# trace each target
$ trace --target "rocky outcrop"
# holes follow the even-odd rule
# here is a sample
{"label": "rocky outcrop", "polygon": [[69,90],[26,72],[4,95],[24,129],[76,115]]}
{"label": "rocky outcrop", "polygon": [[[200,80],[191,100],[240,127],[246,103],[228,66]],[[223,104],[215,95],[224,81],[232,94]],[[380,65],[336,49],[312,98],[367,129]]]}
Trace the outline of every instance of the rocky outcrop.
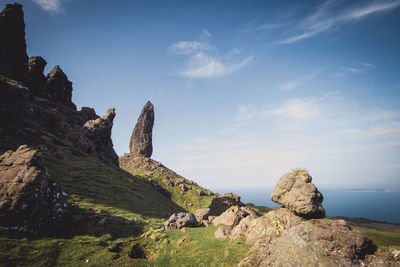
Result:
{"label": "rocky outcrop", "polygon": [[244,218],[250,215],[251,211],[247,209],[244,207],[232,206],[227,210],[219,216],[212,220],[213,225],[217,226],[221,224],[234,227],[239,224],[240,221]]}
{"label": "rocky outcrop", "polygon": [[37,150],[24,145],[19,147],[16,151],[8,151],[0,156],[0,221],[2,225],[18,231],[25,234],[39,234],[43,232],[49,233],[64,224],[64,218],[67,206],[65,199],[66,194],[58,184],[51,179],[44,164],[44,156],[47,149],[45,147],[41,147]]}
{"label": "rocky outcrop", "polygon": [[201,208],[203,209],[199,209],[194,212],[194,214],[198,222],[201,223],[205,220],[207,220],[210,214],[210,209],[208,208]]}
{"label": "rocky outcrop", "polygon": [[[106,114],[102,117],[94,120],[90,120],[86,122],[82,128],[81,133],[84,136],[90,141],[97,156],[104,161],[108,161],[117,166],[119,164],[118,160],[118,156],[115,152],[113,148],[113,144],[111,138],[111,132],[113,124],[113,120],[115,116],[115,109],[109,109]],[[87,146],[84,143],[83,146]]]}
{"label": "rocky outcrop", "polygon": [[363,260],[366,254],[373,251],[373,247],[371,241],[356,230],[353,230],[343,223],[314,220],[304,222],[287,230],[279,237],[270,242],[262,249],[263,253],[258,253],[244,260],[241,264],[245,266],[249,265],[254,266],[356,266],[360,265],[360,260]]}
{"label": "rocky outcrop", "polygon": [[81,120],[83,126],[87,121],[91,120],[95,120],[99,118],[100,118],[96,113],[94,109],[92,108],[86,107],[82,107],[80,111],[78,111],[79,117]]}
{"label": "rocky outcrop", "polygon": [[47,89],[47,83],[46,78],[43,73],[45,67],[47,63],[42,57],[38,56],[35,56],[30,58],[28,65],[28,70],[26,84],[29,88],[31,92],[38,96],[45,98],[49,97],[49,93]]}
{"label": "rocky outcrop", "polygon": [[198,226],[198,222],[196,219],[195,215],[192,213],[179,213],[175,214],[175,213],[170,216],[170,217],[164,224],[164,228],[167,229],[179,229],[185,227],[194,227]]}
{"label": "rocky outcrop", "polygon": [[57,64],[46,76],[47,84],[47,89],[49,93],[49,98],[59,103],[73,107],[76,111],[76,106],[71,102],[72,94],[72,82],[69,81],[66,75]]}
{"label": "rocky outcrop", "polygon": [[143,108],[137,122],[132,134],[130,141],[130,152],[134,154],[138,154],[150,158],[152,154],[153,150],[152,143],[152,130],[154,122],[154,108],[151,102],[149,100]]}
{"label": "rocky outcrop", "polygon": [[271,200],[286,207],[297,215],[308,219],[315,218],[323,218],[325,215],[325,211],[322,205],[323,197],[314,184],[311,183],[312,177],[305,171],[294,171],[281,177],[271,195]]}
{"label": "rocky outcrop", "polygon": [[26,51],[25,32],[25,26],[22,8],[22,5],[16,3],[12,4],[6,4],[5,8],[0,14],[0,74],[15,80],[24,81],[26,75],[28,58]]}
{"label": "rocky outcrop", "polygon": [[209,208],[210,208],[210,215],[217,216],[221,215],[224,212],[228,209],[233,206],[237,206],[242,207],[246,205],[240,201],[240,196],[237,195],[232,193],[226,193],[222,196],[218,196],[213,199],[211,204]]}

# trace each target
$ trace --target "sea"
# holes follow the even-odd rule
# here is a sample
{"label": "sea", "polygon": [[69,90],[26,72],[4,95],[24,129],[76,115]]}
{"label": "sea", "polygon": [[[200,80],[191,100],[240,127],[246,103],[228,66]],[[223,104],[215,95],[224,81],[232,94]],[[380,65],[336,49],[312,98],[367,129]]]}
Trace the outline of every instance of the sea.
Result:
{"label": "sea", "polygon": [[[323,205],[327,216],[341,216],[357,218],[365,218],[378,221],[400,224],[400,192],[360,192],[348,191],[344,189],[327,189],[319,188],[319,191],[324,195]],[[279,205],[271,201],[269,197],[273,189],[222,189],[218,189],[214,190],[222,194],[226,192],[232,192],[241,196],[241,201],[245,203],[252,203],[256,205],[271,207],[279,207]]]}

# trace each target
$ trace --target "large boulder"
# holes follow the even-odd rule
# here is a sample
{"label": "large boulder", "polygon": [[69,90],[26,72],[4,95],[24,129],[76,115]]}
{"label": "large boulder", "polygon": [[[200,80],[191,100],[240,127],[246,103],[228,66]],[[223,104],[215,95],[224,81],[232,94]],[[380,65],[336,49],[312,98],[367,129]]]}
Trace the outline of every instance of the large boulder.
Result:
{"label": "large boulder", "polygon": [[48,90],[50,99],[57,102],[76,109],[75,103],[74,105],[71,100],[72,96],[72,82],[68,80],[67,76],[57,64],[46,76]]}
{"label": "large boulder", "polygon": [[66,194],[58,184],[51,179],[44,164],[44,156],[46,149],[44,146],[36,150],[31,148],[26,145],[22,145],[15,151],[8,151],[0,156],[0,219],[1,225],[15,229],[24,234],[37,234],[43,232],[49,233],[53,230],[63,225],[66,212],[67,205],[64,197]]}
{"label": "large boulder", "polygon": [[[281,235],[284,231],[304,221],[302,217],[297,216],[289,210],[285,208],[279,208],[253,220],[249,221],[247,226],[244,228],[248,228],[244,234],[246,238],[246,244],[253,245],[260,238],[265,237],[269,239],[274,238]],[[244,227],[242,224],[240,227]]]}
{"label": "large boulder", "polygon": [[213,225],[217,226],[218,225],[222,224],[227,226],[231,226],[233,227],[239,224],[240,221],[244,218],[250,215],[250,211],[244,207],[232,206],[227,210],[219,216],[212,220]]}
{"label": "large boulder", "polygon": [[198,226],[198,222],[194,214],[192,213],[179,213],[175,214],[175,213],[170,216],[170,217],[164,224],[164,228],[167,229],[179,229],[185,227],[194,227]]}
{"label": "large boulder", "polygon": [[23,16],[22,5],[16,3],[12,4],[6,4],[5,8],[0,14],[0,74],[12,79],[20,81],[24,81],[26,75],[27,69],[28,57],[26,52],[25,31],[24,14]]}
{"label": "large boulder", "polygon": [[253,266],[360,266],[360,260],[363,260],[366,254],[372,252],[374,248],[371,241],[356,230],[353,230],[341,222],[333,222],[314,220],[309,221],[305,221],[298,225],[291,228],[283,233],[280,237],[273,240],[266,245],[263,253],[259,253],[247,259],[247,264]]}
{"label": "large boulder", "polygon": [[210,208],[201,208],[203,209],[199,209],[194,212],[194,214],[198,222],[201,223],[205,220],[207,220],[210,214]]}
{"label": "large boulder", "polygon": [[149,100],[144,106],[138,119],[135,127],[132,133],[130,141],[130,152],[134,154],[138,154],[150,158],[152,154],[153,150],[152,143],[152,132],[154,121],[154,108],[151,102]]}
{"label": "large boulder", "polygon": [[274,189],[270,197],[272,201],[282,205],[290,210],[297,215],[307,219],[316,218],[323,218],[325,215],[325,211],[322,205],[323,197],[314,184],[311,183],[312,177],[305,171],[301,170],[297,170],[282,176]]}
{"label": "large boulder", "polygon": [[[115,109],[112,108],[107,111],[106,115],[100,118],[94,120],[90,120],[85,123],[82,128],[80,133],[87,139],[90,141],[89,149],[94,149],[97,156],[104,161],[107,161],[117,166],[119,165],[118,156],[114,150],[112,141],[111,136],[111,132],[113,124],[113,120],[115,116]],[[86,140],[81,140],[83,148],[88,144],[84,142]]]}

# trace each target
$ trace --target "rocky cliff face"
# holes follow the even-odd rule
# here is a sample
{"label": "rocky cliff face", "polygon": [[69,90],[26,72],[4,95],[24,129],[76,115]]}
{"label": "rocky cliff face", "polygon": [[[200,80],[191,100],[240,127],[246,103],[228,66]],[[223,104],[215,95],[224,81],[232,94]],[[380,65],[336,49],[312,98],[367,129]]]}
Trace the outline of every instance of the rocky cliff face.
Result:
{"label": "rocky cliff face", "polygon": [[45,59],[39,56],[31,57],[29,61],[26,53],[25,32],[25,26],[23,17],[22,6],[18,4],[7,5],[0,15],[0,98],[0,132],[2,136],[0,143],[0,153],[11,148],[15,149],[20,145],[27,143],[34,146],[45,144],[49,147],[49,153],[57,153],[60,139],[118,167],[118,158],[113,148],[111,133],[115,112],[112,108],[103,118],[99,118],[93,109],[84,107],[81,111],[77,111],[75,105],[71,100],[73,88],[72,83],[59,66],[55,66],[47,75],[42,74],[47,63]]}
{"label": "rocky cliff face", "polygon": [[151,157],[153,151],[152,142],[152,130],[154,122],[154,108],[151,102],[149,100],[143,108],[137,122],[132,134],[130,141],[130,152],[134,154],[142,155],[149,158]]}

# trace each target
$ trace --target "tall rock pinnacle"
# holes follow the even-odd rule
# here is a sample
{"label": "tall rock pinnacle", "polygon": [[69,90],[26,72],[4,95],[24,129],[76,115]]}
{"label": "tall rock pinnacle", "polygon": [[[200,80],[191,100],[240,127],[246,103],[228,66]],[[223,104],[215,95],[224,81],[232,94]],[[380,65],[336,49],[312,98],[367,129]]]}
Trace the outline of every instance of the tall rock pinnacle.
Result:
{"label": "tall rock pinnacle", "polygon": [[150,158],[152,154],[153,150],[152,145],[152,130],[154,123],[154,108],[151,102],[149,100],[144,106],[142,110],[132,134],[130,141],[130,152],[136,154],[143,155],[146,157]]}
{"label": "tall rock pinnacle", "polygon": [[8,77],[19,81],[23,81],[27,71],[28,57],[26,52],[25,31],[24,14],[23,16],[22,5],[15,3],[13,4],[7,4],[4,10],[0,12],[0,73]]}

